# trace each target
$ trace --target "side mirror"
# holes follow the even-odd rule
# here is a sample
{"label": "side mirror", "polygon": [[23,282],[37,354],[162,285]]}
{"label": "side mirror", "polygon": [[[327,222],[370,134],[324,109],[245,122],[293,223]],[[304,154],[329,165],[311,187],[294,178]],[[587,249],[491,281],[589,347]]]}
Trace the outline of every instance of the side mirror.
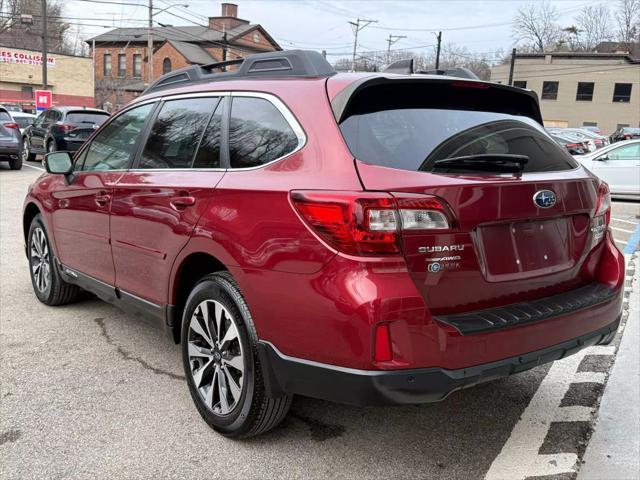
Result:
{"label": "side mirror", "polygon": [[73,170],[73,164],[71,156],[68,152],[60,151],[62,152],[54,152],[46,154],[44,160],[44,166],[47,172],[51,174],[58,174],[69,175]]}

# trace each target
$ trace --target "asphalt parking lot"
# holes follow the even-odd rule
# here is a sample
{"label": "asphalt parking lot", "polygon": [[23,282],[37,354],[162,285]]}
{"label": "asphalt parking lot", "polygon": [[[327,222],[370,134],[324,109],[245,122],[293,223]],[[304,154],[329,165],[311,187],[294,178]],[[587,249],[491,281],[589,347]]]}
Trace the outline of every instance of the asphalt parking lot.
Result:
{"label": "asphalt parking lot", "polygon": [[[280,427],[264,436],[247,441],[230,441],[216,434],[201,419],[191,401],[183,375],[179,349],[159,331],[92,297],[64,307],[50,308],[39,303],[33,295],[23,251],[20,207],[28,184],[41,173],[36,162],[16,172],[0,164],[0,479],[61,478],[424,478],[437,479],[508,478],[572,478],[591,435],[606,378],[615,359],[616,345],[589,349],[576,356],[505,379],[455,393],[439,404],[390,408],[357,408],[304,398],[295,398],[290,414]],[[640,219],[640,203],[614,202],[612,228],[620,247],[626,248]],[[518,438],[524,438],[531,451],[519,449]]]}

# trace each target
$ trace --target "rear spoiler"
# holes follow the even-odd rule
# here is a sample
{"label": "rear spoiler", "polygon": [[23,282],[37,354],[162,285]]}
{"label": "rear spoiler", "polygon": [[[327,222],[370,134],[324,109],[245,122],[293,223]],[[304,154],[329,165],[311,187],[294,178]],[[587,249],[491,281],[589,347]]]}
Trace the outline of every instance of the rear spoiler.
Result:
{"label": "rear spoiler", "polygon": [[404,76],[379,74],[379,75],[360,78],[347,86],[330,101],[335,120],[339,123],[343,120],[353,99],[363,90],[377,86],[394,85],[400,88],[404,85],[419,83],[423,83],[426,89],[431,84],[450,84],[454,87],[467,88],[473,88],[490,92],[500,95],[500,104],[506,107],[504,111],[528,117],[543,125],[542,116],[537,95],[533,91],[496,83],[470,79],[462,79],[454,77],[430,75],[418,75]]}

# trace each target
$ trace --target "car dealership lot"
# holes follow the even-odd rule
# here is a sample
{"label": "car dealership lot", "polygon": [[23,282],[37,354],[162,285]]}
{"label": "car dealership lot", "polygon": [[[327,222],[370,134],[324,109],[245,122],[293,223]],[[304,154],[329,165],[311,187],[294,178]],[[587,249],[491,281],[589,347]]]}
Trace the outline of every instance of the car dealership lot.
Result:
{"label": "car dealership lot", "polygon": [[[35,162],[17,172],[0,165],[0,478],[326,478],[518,478],[569,473],[584,452],[607,376],[613,363],[616,346],[595,347],[578,356],[454,394],[440,404],[389,408],[357,408],[304,398],[295,398],[291,412],[280,427],[265,436],[247,441],[230,441],[216,434],[201,419],[192,404],[183,376],[179,348],[147,324],[89,296],[76,304],[52,309],[40,304],[33,295],[24,255],[20,220],[22,201],[27,185],[40,173]],[[626,249],[639,221],[640,204],[630,202],[614,202],[612,230],[620,246]],[[519,448],[518,438],[526,439],[526,449]]]}

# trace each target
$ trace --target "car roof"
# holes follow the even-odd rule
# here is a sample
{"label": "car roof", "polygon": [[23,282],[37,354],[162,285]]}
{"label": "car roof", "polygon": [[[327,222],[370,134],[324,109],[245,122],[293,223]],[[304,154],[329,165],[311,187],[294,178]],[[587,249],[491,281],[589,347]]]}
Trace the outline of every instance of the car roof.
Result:
{"label": "car roof", "polygon": [[104,110],[90,107],[78,106],[55,106],[50,109],[52,110],[56,110],[62,113],[67,113],[70,111],[85,111],[89,113],[104,113],[109,114]]}
{"label": "car roof", "polygon": [[14,117],[18,116],[29,117],[36,117],[36,115],[26,112],[11,112],[11,115]]}

